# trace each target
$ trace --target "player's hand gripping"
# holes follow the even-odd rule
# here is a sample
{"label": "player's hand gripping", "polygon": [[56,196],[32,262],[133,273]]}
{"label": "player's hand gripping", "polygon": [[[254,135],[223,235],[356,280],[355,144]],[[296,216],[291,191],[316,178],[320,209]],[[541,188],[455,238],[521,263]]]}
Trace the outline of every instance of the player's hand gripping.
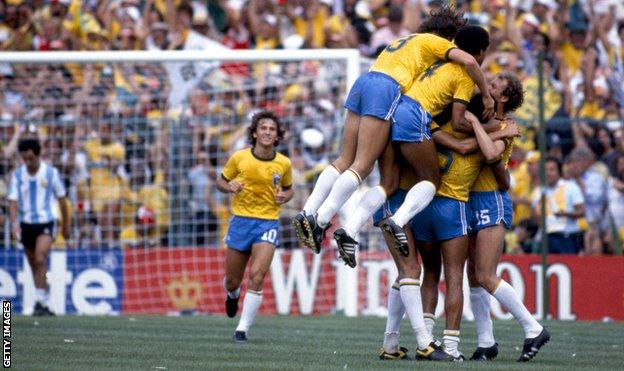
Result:
{"label": "player's hand gripping", "polygon": [[514,120],[508,119],[504,121],[506,125],[504,129],[502,129],[506,137],[510,138],[515,137],[519,137],[521,136],[518,125],[517,124]]}
{"label": "player's hand gripping", "polygon": [[232,193],[238,193],[243,190],[244,184],[238,181],[234,180],[233,180],[228,183],[229,187],[229,192]]}
{"label": "player's hand gripping", "polygon": [[494,114],[495,102],[488,90],[485,94],[482,95],[482,100],[484,107],[483,117],[486,121],[490,119]]}

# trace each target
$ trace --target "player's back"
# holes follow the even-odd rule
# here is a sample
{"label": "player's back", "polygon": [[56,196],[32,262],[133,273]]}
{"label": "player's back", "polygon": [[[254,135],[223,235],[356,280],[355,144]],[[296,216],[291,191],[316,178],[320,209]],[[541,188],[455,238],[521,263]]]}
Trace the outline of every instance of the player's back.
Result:
{"label": "player's back", "polygon": [[[450,198],[466,202],[469,198],[469,191],[479,175],[485,158],[480,150],[470,154],[463,155],[444,147],[438,147],[438,160],[440,168],[440,183],[436,195]],[[458,139],[466,138],[466,134],[455,131],[450,122],[438,128]],[[437,124],[431,123],[434,130]]]}
{"label": "player's back", "polygon": [[420,75],[419,75],[405,94],[419,103],[431,116],[435,116],[443,111],[448,104],[455,101],[467,104],[470,100],[474,91],[474,83],[464,67],[455,63],[443,61],[437,61],[430,66]]}
{"label": "player's back", "polygon": [[378,57],[370,70],[383,73],[391,77],[399,83],[404,92],[408,89],[416,77],[423,73],[427,68],[437,61],[446,60],[451,49],[456,48],[455,44],[448,40],[436,35],[435,34],[413,34],[399,39],[388,45]]}

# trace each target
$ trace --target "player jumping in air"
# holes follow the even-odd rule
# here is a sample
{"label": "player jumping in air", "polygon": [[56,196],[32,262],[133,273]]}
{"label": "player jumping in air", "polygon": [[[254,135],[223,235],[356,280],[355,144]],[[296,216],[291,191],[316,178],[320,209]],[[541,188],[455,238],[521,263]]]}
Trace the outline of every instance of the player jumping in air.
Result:
{"label": "player jumping in air", "polygon": [[273,112],[263,111],[254,115],[248,131],[248,137],[252,147],[235,152],[228,160],[221,175],[217,180],[217,187],[220,191],[233,194],[231,206],[233,216],[230,221],[225,241],[227,248],[224,286],[227,293],[225,305],[228,317],[233,317],[237,314],[242,281],[246,267],[251,257],[251,266],[248,287],[243,304],[242,314],[234,335],[233,341],[240,343],[247,341],[247,333],[261,305],[264,279],[269,269],[278,242],[279,228],[278,216],[282,205],[293,197],[291,163],[289,159],[275,150],[279,140],[283,139],[284,131],[278,118]]}
{"label": "player jumping in air", "polygon": [[[338,158],[321,173],[313,191],[304,206],[303,211],[294,218],[293,223],[300,241],[316,253],[320,252],[320,246],[330,220],[347,199],[355,192],[361,182],[372,170],[374,163],[382,154],[387,145],[391,127],[390,121],[402,95],[411,85],[413,81],[435,62],[449,60],[464,66],[481,91],[487,92],[487,84],[475,58],[457,48],[451,41],[459,28],[465,24],[462,14],[449,7],[443,7],[433,12],[421,26],[418,33],[399,39],[388,46],[379,56],[369,72],[359,77],[352,88],[345,104],[347,111],[345,121],[342,150]],[[484,94],[484,105],[492,111],[494,104],[488,93]],[[371,213],[381,205],[386,198],[383,192],[382,199]]]}
{"label": "player jumping in air", "polygon": [[[345,262],[351,267],[355,267],[355,252],[358,244],[354,237],[362,226],[372,215],[385,199],[385,192],[394,193],[397,186],[392,180],[396,176],[387,176],[392,172],[399,172],[395,161],[391,160],[395,152],[399,153],[413,169],[416,173],[419,181],[409,191],[404,202],[396,213],[384,223],[383,228],[394,237],[397,249],[404,255],[408,254],[406,237],[402,227],[431,201],[440,182],[437,154],[435,145],[431,139],[430,126],[431,117],[441,113],[448,104],[452,103],[452,126],[459,127],[462,123],[466,106],[473,93],[474,84],[465,68],[458,64],[439,61],[432,65],[416,79],[402,97],[393,116],[392,143],[398,149],[388,146],[380,162],[382,174],[382,185],[368,190],[363,196],[357,208],[344,227],[335,231],[334,236],[338,243],[338,251]],[[455,42],[460,49],[470,54],[480,63],[483,59],[489,43],[489,35],[483,28],[475,26],[465,26],[458,31]],[[395,169],[386,169],[389,162]]]}

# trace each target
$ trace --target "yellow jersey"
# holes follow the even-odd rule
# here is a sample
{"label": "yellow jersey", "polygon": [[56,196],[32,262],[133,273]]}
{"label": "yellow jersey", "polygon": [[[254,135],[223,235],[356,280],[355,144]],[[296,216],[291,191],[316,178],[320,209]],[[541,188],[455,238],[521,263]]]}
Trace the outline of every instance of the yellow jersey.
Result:
{"label": "yellow jersey", "polygon": [[[489,166],[484,166],[479,175],[471,190],[471,191],[478,192],[496,191],[499,190],[498,184]],[[502,160],[506,168],[507,168],[513,147],[514,143],[514,139],[512,138],[510,139],[506,139],[505,142],[506,146],[504,151],[501,156],[501,162]]]}
{"label": "yellow jersey", "polygon": [[[469,195],[471,187],[477,179],[481,170],[483,164],[484,158],[481,152],[479,151],[466,155],[462,155],[447,148],[443,147],[438,147],[438,160],[440,168],[440,184],[435,196],[441,196],[465,202],[469,201]],[[459,139],[466,138],[466,134],[455,131],[450,123],[441,127],[441,130]],[[432,121],[432,129],[439,127],[436,123]]]}
{"label": "yellow jersey", "polygon": [[428,112],[431,116],[435,116],[444,110],[447,105],[452,102],[460,102],[467,105],[473,94],[475,84],[463,66],[453,63],[442,61],[437,61],[424,72],[415,79],[411,87],[404,93],[419,103],[424,110]]}
{"label": "yellow jersey", "polygon": [[255,157],[250,147],[236,152],[229,158],[222,172],[222,176],[226,181],[236,180],[243,184],[243,190],[232,196],[232,213],[237,216],[274,220],[278,219],[281,207],[275,202],[275,194],[281,188],[288,188],[292,186],[292,169],[290,159],[277,152],[272,160],[265,160]]}
{"label": "yellow jersey", "polygon": [[369,71],[373,71],[383,73],[391,77],[401,86],[402,92],[405,92],[411,85],[413,81],[435,62],[442,60],[446,60],[451,49],[457,48],[455,44],[439,36],[431,34],[411,34],[395,41],[386,47],[378,57]]}

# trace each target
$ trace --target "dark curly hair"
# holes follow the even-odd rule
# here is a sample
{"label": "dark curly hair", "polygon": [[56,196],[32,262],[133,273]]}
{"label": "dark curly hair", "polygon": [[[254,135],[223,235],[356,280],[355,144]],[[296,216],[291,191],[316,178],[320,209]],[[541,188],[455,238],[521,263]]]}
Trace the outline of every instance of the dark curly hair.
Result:
{"label": "dark curly hair", "polygon": [[274,144],[274,148],[278,145],[280,140],[284,138],[285,131],[282,124],[277,116],[273,111],[264,110],[254,114],[252,117],[251,124],[247,130],[248,140],[254,147],[256,143],[256,138],[253,137],[253,135],[257,130],[260,121],[264,119],[269,119],[276,123],[277,127],[277,140]]}
{"label": "dark curly hair", "polygon": [[454,38],[458,30],[465,25],[467,22],[462,11],[457,10],[454,6],[444,5],[439,8],[434,9],[430,12],[430,16],[423,21],[416,32],[421,33],[431,33],[450,40]]}
{"label": "dark curly hair", "polygon": [[486,51],[490,42],[489,33],[483,28],[479,26],[468,25],[459,29],[455,37],[455,44],[462,50],[474,56]]}
{"label": "dark curly hair", "polygon": [[502,94],[509,99],[505,103],[503,108],[505,112],[512,112],[519,108],[523,104],[524,98],[524,93],[523,86],[520,80],[514,75],[508,72],[505,72],[498,74],[498,77],[506,81],[507,85]]}

